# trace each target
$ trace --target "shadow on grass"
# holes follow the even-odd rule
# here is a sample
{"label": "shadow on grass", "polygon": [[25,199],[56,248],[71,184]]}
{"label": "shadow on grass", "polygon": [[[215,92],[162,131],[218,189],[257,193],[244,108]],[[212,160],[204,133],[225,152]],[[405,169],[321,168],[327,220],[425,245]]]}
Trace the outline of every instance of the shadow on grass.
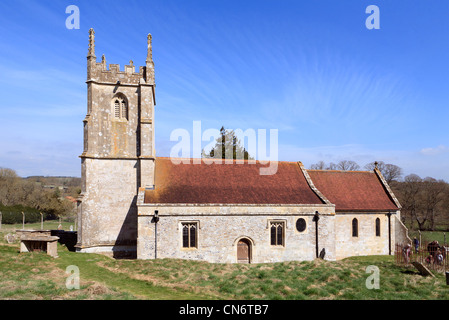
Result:
{"label": "shadow on grass", "polygon": [[408,269],[409,270],[405,270],[399,272],[402,274],[413,275],[420,275],[419,271],[416,271]]}

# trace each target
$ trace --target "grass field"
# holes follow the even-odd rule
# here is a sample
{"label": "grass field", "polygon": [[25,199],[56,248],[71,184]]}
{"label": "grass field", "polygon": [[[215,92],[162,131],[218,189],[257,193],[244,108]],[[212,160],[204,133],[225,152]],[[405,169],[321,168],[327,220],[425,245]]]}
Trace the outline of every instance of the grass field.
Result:
{"label": "grass field", "polygon": [[[449,245],[449,234],[448,232],[434,231],[422,231],[421,234],[421,241],[424,242],[429,242],[435,240],[436,240],[441,244]],[[418,231],[409,231],[409,236],[412,240],[415,236],[419,239],[420,236]]]}
{"label": "grass field", "polygon": [[[3,237],[8,233],[23,226],[3,226],[0,235],[0,299],[31,300],[39,299],[122,300],[132,299],[187,300],[203,299],[222,300],[250,300],[254,299],[271,300],[279,299],[290,300],[311,300],[326,299],[359,300],[375,299],[382,300],[449,300],[449,287],[446,283],[444,275],[438,274],[433,278],[420,276],[415,269],[396,266],[392,256],[353,257],[339,261],[326,261],[320,260],[300,262],[288,262],[268,264],[214,264],[205,262],[170,259],[146,260],[115,260],[104,255],[70,252],[64,246],[58,245],[58,258],[53,258],[43,253],[19,253],[19,242],[8,244]],[[79,268],[80,276],[80,289],[66,289],[66,281],[69,276],[66,272],[67,266],[75,266]],[[366,282],[371,273],[367,273],[367,267],[373,265],[379,268],[379,289],[367,289]],[[38,224],[26,228],[41,228]],[[67,231],[70,224],[63,225]],[[43,228],[56,229],[49,225]]]}

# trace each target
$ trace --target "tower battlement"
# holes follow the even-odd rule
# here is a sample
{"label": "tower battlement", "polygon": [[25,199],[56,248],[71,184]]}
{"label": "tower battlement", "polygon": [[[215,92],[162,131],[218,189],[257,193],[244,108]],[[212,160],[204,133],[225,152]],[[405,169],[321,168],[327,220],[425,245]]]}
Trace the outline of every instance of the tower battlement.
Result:
{"label": "tower battlement", "polygon": [[107,84],[117,84],[118,82],[122,85],[132,85],[147,84],[154,85],[154,65],[152,58],[151,35],[149,34],[147,38],[148,42],[146,66],[139,66],[138,72],[136,72],[136,67],[131,59],[129,65],[125,65],[124,70],[120,70],[120,64],[111,64],[107,65],[105,55],[102,55],[101,62],[97,62],[95,54],[95,33],[92,27],[89,31],[89,46],[87,58],[88,62],[87,67],[88,67],[87,74],[87,82],[97,82]]}
{"label": "tower battlement", "polygon": [[107,65],[103,54],[101,62],[96,62],[91,65],[91,69],[88,75],[90,77],[86,80],[91,81],[105,83],[116,84],[118,80],[120,84],[127,85],[125,84],[137,85],[140,83],[146,83],[146,66],[140,66],[137,73],[136,71],[136,67],[131,59],[129,65],[125,65],[124,70],[120,70],[120,64],[111,64]]}

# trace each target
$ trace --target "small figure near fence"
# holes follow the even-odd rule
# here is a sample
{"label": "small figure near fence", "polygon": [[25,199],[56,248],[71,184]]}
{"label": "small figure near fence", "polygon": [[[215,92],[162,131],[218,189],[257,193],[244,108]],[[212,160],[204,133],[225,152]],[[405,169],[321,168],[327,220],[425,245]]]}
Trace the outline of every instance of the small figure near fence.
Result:
{"label": "small figure near fence", "polygon": [[436,254],[436,263],[439,263],[437,264],[442,265],[443,261],[443,255],[441,250],[439,249],[441,248],[438,248]]}
{"label": "small figure near fence", "polygon": [[440,246],[439,249],[442,256],[445,261],[446,258],[446,252],[447,248],[444,246]]}
{"label": "small figure near fence", "polygon": [[411,250],[411,246],[410,244],[406,244],[403,249],[403,253],[405,262],[406,263],[408,264],[410,260]]}
{"label": "small figure near fence", "polygon": [[447,253],[448,253],[449,247],[444,246],[439,244],[438,241],[432,241],[428,243],[424,242],[420,244],[418,248],[416,248],[416,243],[414,238],[412,243],[404,244],[396,244],[395,256],[396,258],[396,263],[402,265],[417,264],[415,263],[421,264],[427,268],[438,272],[442,272],[449,269],[449,261]]}
{"label": "small figure near fence", "polygon": [[415,249],[415,253],[419,253],[419,247],[420,243],[418,239],[415,237],[414,236],[413,242]]}
{"label": "small figure near fence", "polygon": [[435,257],[437,250],[441,248],[438,241],[435,240],[435,241],[430,242],[427,247],[429,253],[433,255]]}

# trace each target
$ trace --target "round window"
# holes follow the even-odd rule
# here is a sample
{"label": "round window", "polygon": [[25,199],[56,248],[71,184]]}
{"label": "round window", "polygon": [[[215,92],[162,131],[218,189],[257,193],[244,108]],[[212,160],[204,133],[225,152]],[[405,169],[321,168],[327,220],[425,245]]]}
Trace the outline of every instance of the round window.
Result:
{"label": "round window", "polygon": [[306,223],[305,219],[301,218],[299,218],[296,222],[296,227],[297,231],[302,232],[306,229]]}

